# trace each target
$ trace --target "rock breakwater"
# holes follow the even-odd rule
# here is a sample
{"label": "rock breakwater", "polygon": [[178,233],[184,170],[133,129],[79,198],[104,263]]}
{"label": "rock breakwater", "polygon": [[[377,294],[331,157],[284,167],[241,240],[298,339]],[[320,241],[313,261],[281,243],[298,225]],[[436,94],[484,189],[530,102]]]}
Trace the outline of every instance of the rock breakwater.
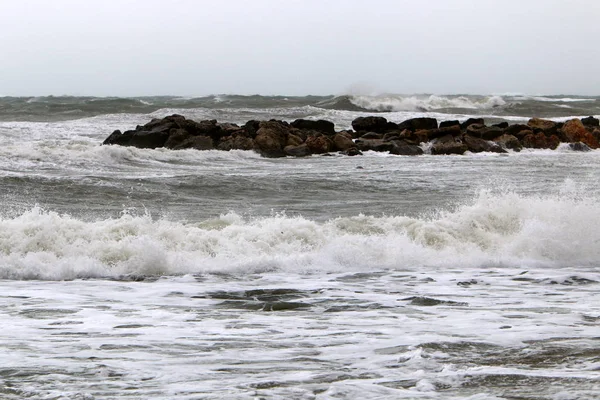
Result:
{"label": "rock breakwater", "polygon": [[146,124],[124,132],[114,131],[102,144],[152,148],[211,150],[253,150],[266,157],[304,156],[337,152],[353,156],[369,150],[399,155],[421,155],[425,146],[434,155],[462,154],[466,152],[493,152],[502,153],[508,150],[519,151],[523,148],[554,149],[561,143],[571,143],[571,148],[578,151],[600,148],[600,122],[597,118],[591,117],[560,122],[536,118],[530,119],[527,124],[509,124],[505,122],[488,126],[482,118],[471,118],[465,121],[438,121],[433,118],[414,118],[398,123],[392,122],[381,116],[369,116],[356,118],[352,123],[352,130],[336,131],[333,121],[299,119],[292,122],[277,120],[262,121],[250,120],[243,125],[220,123],[215,120],[194,121],[176,114],[160,119],[154,119]]}

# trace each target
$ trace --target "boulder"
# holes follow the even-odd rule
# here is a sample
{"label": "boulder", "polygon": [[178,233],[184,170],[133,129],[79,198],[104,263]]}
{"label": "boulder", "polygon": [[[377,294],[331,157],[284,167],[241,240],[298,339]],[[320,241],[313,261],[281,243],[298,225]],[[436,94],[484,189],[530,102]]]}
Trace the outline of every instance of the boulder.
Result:
{"label": "boulder", "polygon": [[457,120],[451,120],[447,121],[443,121],[441,123],[440,121],[439,128],[444,128],[448,127],[455,126],[455,125],[460,127],[460,122]]}
{"label": "boulder", "polygon": [[505,149],[510,149],[518,152],[522,149],[522,145],[518,138],[513,135],[507,134],[506,133],[501,136],[493,140],[495,141],[495,142]]}
{"label": "boulder", "polygon": [[296,146],[291,145],[287,146],[284,147],[284,153],[289,156],[301,157],[305,157],[306,156],[311,155],[311,152],[307,145],[308,144],[303,143],[303,144]]}
{"label": "boulder", "polygon": [[466,129],[466,133],[469,135],[486,140],[492,140],[500,136],[504,133],[504,129],[497,127],[488,127],[484,125],[480,124],[470,124]]}
{"label": "boulder", "polygon": [[225,136],[221,138],[217,146],[217,149],[226,151],[235,150],[250,150],[254,149],[255,145],[254,140],[248,137],[244,131],[240,131],[242,132],[235,133],[230,136]]}
{"label": "boulder", "polygon": [[484,152],[505,153],[507,152],[499,144],[485,140],[481,138],[477,138],[469,135],[463,135],[463,143],[467,146],[468,150],[474,153]]}
{"label": "boulder", "polygon": [[255,146],[255,150],[265,157],[281,157],[285,156],[284,147],[286,148],[289,131],[289,127],[280,121],[266,121],[260,122],[259,128],[256,133],[256,137],[254,140]]}
{"label": "boulder", "polygon": [[414,145],[408,143],[404,141],[392,141],[394,148],[390,152],[391,154],[398,155],[413,156],[417,155],[421,155],[424,153],[421,147]]}
{"label": "boulder", "polygon": [[470,125],[475,124],[485,125],[485,122],[483,118],[468,118],[467,120],[462,123],[461,124],[461,129],[463,129],[463,130],[470,126]]}
{"label": "boulder", "polygon": [[359,117],[352,121],[352,126],[355,131],[360,132],[369,132],[384,133],[391,129],[392,125],[398,127],[394,124],[390,124],[384,117],[370,116],[365,117]]}
{"label": "boulder", "polygon": [[591,151],[592,149],[584,143],[580,142],[576,142],[574,143],[569,143],[569,148],[574,151],[585,152]]}
{"label": "boulder", "polygon": [[358,149],[362,151],[367,151],[372,150],[370,151],[384,152],[388,151],[389,152],[393,151],[395,145],[391,142],[387,142],[380,139],[357,139],[355,144]]}
{"label": "boulder", "polygon": [[302,130],[306,130],[317,131],[326,134],[331,135],[335,134],[335,128],[334,123],[326,120],[314,120],[298,119],[291,123],[292,127]]}
{"label": "boulder", "polygon": [[581,120],[577,119],[573,119],[564,123],[561,131],[566,138],[567,142],[583,142],[591,148],[595,149],[599,147],[599,144],[596,138],[586,129]]}
{"label": "boulder", "polygon": [[127,131],[127,135],[126,135],[119,130],[115,130],[103,141],[102,145],[121,145],[126,146],[129,141],[131,137],[135,131]]}
{"label": "boulder", "polygon": [[557,131],[557,125],[554,121],[537,118],[533,118],[528,121],[527,125],[536,133],[536,129],[538,129],[549,135],[555,134]]}
{"label": "boulder", "polygon": [[467,150],[467,147],[459,138],[452,135],[447,135],[434,140],[431,149],[431,154],[436,155],[464,154]]}
{"label": "boulder", "polygon": [[384,135],[380,133],[372,132],[368,132],[360,136],[361,139],[382,139]]}
{"label": "boulder", "polygon": [[509,127],[509,123],[505,121],[491,125],[494,127],[497,127],[503,129],[505,129]]}
{"label": "boulder", "polygon": [[353,156],[362,155],[362,152],[356,147],[351,147],[343,152],[343,154],[350,156]]}
{"label": "boulder", "polygon": [[163,147],[170,135],[169,131],[158,130],[156,131],[135,131],[126,146],[131,146],[139,148],[146,148],[153,149]]}
{"label": "boulder", "polygon": [[189,149],[204,150],[209,150],[214,149],[213,141],[211,137],[205,136],[189,136],[184,140],[180,143],[172,147],[173,150]]}
{"label": "boulder", "polygon": [[[514,124],[504,129],[504,133],[510,135],[512,135],[516,137],[521,139],[528,134],[533,133],[533,132],[532,128],[528,125],[520,124]],[[522,135],[521,132],[525,132]]]}
{"label": "boulder", "polygon": [[250,138],[254,139],[255,138],[260,127],[260,121],[252,120],[250,120],[245,123],[242,128]]}
{"label": "boulder", "polygon": [[540,132],[526,135],[523,140],[523,146],[528,148],[543,149],[554,149],[559,146],[560,141],[556,135],[546,136],[544,133]]}
{"label": "boulder", "polygon": [[305,143],[312,154],[320,154],[327,153],[332,150],[333,144],[332,142],[327,136],[322,135],[318,136],[309,136]]}
{"label": "boulder", "polygon": [[189,132],[184,129],[178,128],[171,130],[168,138],[164,145],[165,148],[173,149],[178,146],[191,136]]}
{"label": "boulder", "polygon": [[438,129],[425,130],[416,132],[416,135],[419,136],[419,134],[423,135],[419,139],[423,139],[423,136],[427,139],[425,140],[421,140],[422,142],[431,140],[448,135],[457,136],[461,135],[461,129],[459,125],[453,125],[445,127],[441,127]]}
{"label": "boulder", "polygon": [[345,151],[353,147],[356,147],[349,133],[343,132],[341,132],[336,134],[333,138],[333,148],[340,151]]}
{"label": "boulder", "polygon": [[600,127],[600,120],[592,116],[590,116],[588,117],[580,119],[584,126],[593,127]]}
{"label": "boulder", "polygon": [[305,140],[294,134],[290,133],[288,134],[288,138],[286,144],[287,145],[298,146],[303,143],[305,142]]}
{"label": "boulder", "polygon": [[407,129],[411,131],[425,130],[438,129],[438,124],[435,118],[422,117],[420,118],[414,118],[406,120],[399,124],[398,125],[397,129],[401,131]]}

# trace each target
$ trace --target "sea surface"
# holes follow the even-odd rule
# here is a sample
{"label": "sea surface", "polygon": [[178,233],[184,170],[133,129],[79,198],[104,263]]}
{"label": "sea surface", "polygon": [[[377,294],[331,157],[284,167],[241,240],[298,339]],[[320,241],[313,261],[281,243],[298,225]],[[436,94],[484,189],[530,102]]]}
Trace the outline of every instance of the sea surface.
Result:
{"label": "sea surface", "polygon": [[114,129],[128,130],[153,118],[177,113],[193,119],[243,123],[250,119],[329,119],[340,129],[349,128],[353,119],[376,112],[394,122],[421,115],[446,120],[482,116],[488,121],[524,122],[533,115],[561,121],[600,113],[600,97],[510,95],[484,96],[390,95],[370,96],[241,96],[113,98],[72,97],[0,98],[0,399],[359,399],[584,400],[600,398],[600,152],[577,153],[562,145],[556,150],[525,150],[519,153],[405,157],[369,152],[355,158],[341,155],[270,159],[245,151],[152,150],[100,145]]}

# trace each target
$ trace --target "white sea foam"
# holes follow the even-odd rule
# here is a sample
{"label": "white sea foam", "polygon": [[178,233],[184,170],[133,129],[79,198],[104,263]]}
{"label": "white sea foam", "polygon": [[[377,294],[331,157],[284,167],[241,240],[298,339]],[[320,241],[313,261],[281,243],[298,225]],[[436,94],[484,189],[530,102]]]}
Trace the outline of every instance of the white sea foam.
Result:
{"label": "white sea foam", "polygon": [[276,215],[264,218],[245,219],[233,212],[199,224],[189,224],[144,216],[123,215],[119,218],[89,222],[35,208],[15,217],[3,217],[0,221],[0,276],[9,279],[70,279],[78,277],[116,276],[125,274],[162,275],[215,272],[250,273],[270,271],[305,272],[437,267],[528,266],[592,265],[600,258],[600,233],[596,227],[600,225],[600,214],[594,200],[575,196],[528,197],[512,193],[494,194],[483,191],[475,200],[452,211],[441,211],[434,216],[415,218],[400,216],[379,217],[361,216],[334,219],[321,223],[299,217]]}
{"label": "white sea foam", "polygon": [[379,111],[431,111],[450,108],[479,109],[490,109],[501,106],[506,104],[505,100],[499,96],[482,97],[481,99],[470,98],[465,96],[451,97],[432,95],[427,97],[411,96],[383,95],[378,96],[353,96],[349,99],[357,106],[370,110]]}

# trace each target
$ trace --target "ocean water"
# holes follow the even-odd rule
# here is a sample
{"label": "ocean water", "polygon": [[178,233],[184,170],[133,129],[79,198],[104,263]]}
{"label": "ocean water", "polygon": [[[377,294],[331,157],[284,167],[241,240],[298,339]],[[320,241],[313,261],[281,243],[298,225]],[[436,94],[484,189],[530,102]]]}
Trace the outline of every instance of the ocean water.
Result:
{"label": "ocean water", "polygon": [[599,99],[570,96],[510,96],[358,96],[305,98],[224,96],[188,99],[165,97],[134,99],[60,98],[0,98],[0,370],[0,399],[535,399],[576,400],[600,398],[600,160],[598,151],[577,154],[564,145],[555,151],[525,150],[519,153],[407,157],[368,152],[362,157],[329,156],[265,159],[252,152],[151,150],[99,145],[114,129],[126,129],[175,112],[190,118],[242,123],[250,119],[326,118],[335,122],[338,129],[348,128],[354,118],[377,111],[395,123],[416,115],[461,120],[482,115],[488,120],[525,121],[534,114],[557,120],[600,114]]}

